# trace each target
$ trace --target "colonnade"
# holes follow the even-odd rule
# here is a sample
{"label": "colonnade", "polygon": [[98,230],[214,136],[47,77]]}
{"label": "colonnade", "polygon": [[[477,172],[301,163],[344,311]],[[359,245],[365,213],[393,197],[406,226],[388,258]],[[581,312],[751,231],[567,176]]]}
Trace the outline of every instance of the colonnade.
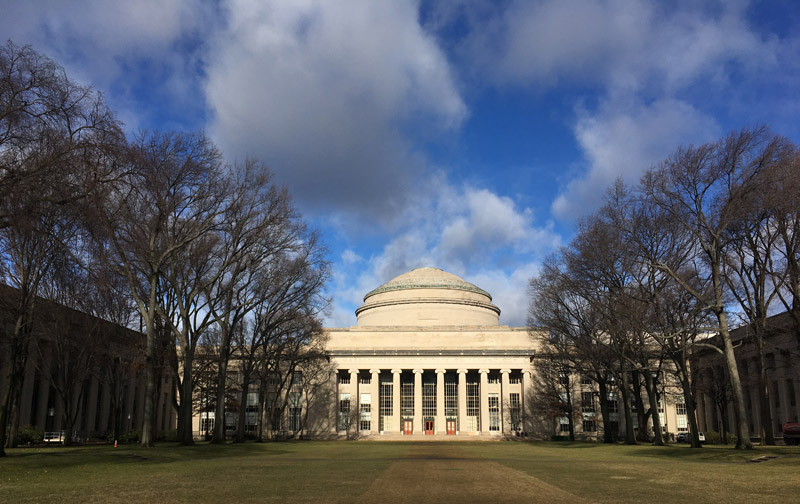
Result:
{"label": "colonnade", "polygon": [[[524,392],[530,377],[528,370],[507,368],[499,369],[482,368],[478,369],[434,367],[405,369],[397,367],[386,369],[374,368],[366,369],[353,367],[337,371],[338,396],[341,401],[343,393],[349,397],[351,411],[358,411],[357,422],[362,419],[362,401],[369,395],[369,434],[394,433],[419,435],[426,434],[438,435],[476,433],[507,434],[515,430],[524,431]],[[423,392],[423,382],[431,383],[431,374],[435,374],[435,415],[424,415]],[[391,384],[391,416],[387,415],[381,423],[381,399],[381,382],[385,385]],[[403,415],[403,409],[407,412],[411,408],[400,408],[403,383],[413,384],[413,415]],[[457,408],[447,408],[445,384],[455,382]],[[468,411],[468,383],[473,386],[477,401],[472,403]]]}

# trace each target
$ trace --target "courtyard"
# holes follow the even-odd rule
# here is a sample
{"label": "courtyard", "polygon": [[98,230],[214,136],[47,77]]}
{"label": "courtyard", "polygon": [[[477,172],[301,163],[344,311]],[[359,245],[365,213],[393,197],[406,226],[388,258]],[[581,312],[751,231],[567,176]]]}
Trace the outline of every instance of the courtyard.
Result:
{"label": "courtyard", "polygon": [[111,446],[24,448],[9,450],[9,457],[0,460],[0,502],[303,502],[551,502],[639,502],[656,498],[660,503],[679,502],[795,502],[800,492],[800,447],[760,447],[747,453],[715,445],[692,451],[683,444],[665,447],[559,443],[497,442],[283,442],[221,446],[203,445],[182,448],[164,444],[150,449],[133,446]]}

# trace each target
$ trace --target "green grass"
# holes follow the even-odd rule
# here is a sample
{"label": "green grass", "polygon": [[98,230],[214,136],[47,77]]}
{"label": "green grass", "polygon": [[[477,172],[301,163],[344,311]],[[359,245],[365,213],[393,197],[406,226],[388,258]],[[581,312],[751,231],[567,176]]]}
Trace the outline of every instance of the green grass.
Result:
{"label": "green grass", "polygon": [[[7,458],[0,460],[0,502],[228,502],[357,502],[377,478],[385,485],[397,485],[401,490],[406,481],[393,481],[392,472],[401,472],[398,460],[407,467],[429,460],[428,470],[414,482],[424,490],[425,485],[446,485],[455,472],[446,472],[458,461],[462,471],[475,470],[475,479],[485,474],[508,476],[510,481],[524,479],[524,475],[582,498],[599,502],[642,502],[648,499],[658,499],[659,504],[673,502],[800,502],[800,448],[788,447],[760,448],[746,453],[724,447],[707,447],[696,451],[684,446],[659,447],[562,443],[489,442],[469,443],[341,442],[294,442],[219,446],[203,445],[186,448],[163,445],[148,450],[137,446],[11,449]],[[745,461],[764,455],[776,455],[780,458],[756,464]],[[490,467],[502,467],[503,471],[485,471]],[[453,488],[453,501],[462,489]],[[458,499],[469,503],[469,494]]]}

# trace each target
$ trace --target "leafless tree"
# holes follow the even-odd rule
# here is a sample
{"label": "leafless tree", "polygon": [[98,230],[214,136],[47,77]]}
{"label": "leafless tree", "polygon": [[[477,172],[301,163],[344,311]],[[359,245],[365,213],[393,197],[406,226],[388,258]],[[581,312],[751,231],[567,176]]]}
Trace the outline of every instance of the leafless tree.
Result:
{"label": "leafless tree", "polygon": [[222,172],[219,152],[204,135],[175,133],[157,134],[142,133],[126,148],[124,176],[101,198],[97,198],[94,212],[96,241],[106,263],[126,279],[130,292],[144,324],[146,333],[144,422],[141,444],[152,447],[153,435],[157,329],[155,324],[159,313],[165,270],[172,261],[189,247],[217,229],[226,199],[223,194],[227,189]]}
{"label": "leafless tree", "polygon": [[[98,161],[110,150],[116,149],[122,137],[119,123],[105,104],[101,95],[90,88],[73,83],[57,63],[33,50],[30,46],[18,46],[10,41],[0,47],[0,201],[23,193],[30,204],[46,204],[64,206],[82,199],[99,189],[117,175],[112,165]],[[0,229],[14,225],[15,210],[4,205],[0,210]]]}
{"label": "leafless tree", "polygon": [[749,437],[743,393],[729,330],[727,294],[724,265],[731,243],[729,230],[737,221],[743,204],[758,187],[753,182],[772,160],[776,151],[784,141],[772,135],[764,127],[733,133],[721,141],[696,147],[681,148],[656,168],[647,173],[642,180],[642,191],[648,202],[659,207],[692,236],[697,252],[689,265],[693,267],[692,276],[706,279],[707,291],[699,292],[672,265],[660,263],[655,265],[668,273],[688,292],[703,303],[717,317],[718,329],[723,346],[721,350],[728,368],[737,420],[737,448],[748,449],[752,447]]}

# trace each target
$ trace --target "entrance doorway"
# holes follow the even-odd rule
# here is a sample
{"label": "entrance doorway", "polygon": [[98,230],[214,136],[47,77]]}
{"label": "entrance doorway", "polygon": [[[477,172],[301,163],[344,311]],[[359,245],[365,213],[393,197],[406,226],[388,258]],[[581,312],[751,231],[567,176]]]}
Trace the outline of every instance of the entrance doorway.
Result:
{"label": "entrance doorway", "polygon": [[453,419],[448,419],[446,422],[446,431],[447,435],[455,435],[456,433],[456,421]]}
{"label": "entrance doorway", "polygon": [[433,435],[434,433],[434,421],[432,420],[425,420],[424,424],[425,428],[424,430],[426,435]]}
{"label": "entrance doorway", "polygon": [[403,434],[406,435],[411,435],[413,432],[413,420],[404,420],[403,423]]}

